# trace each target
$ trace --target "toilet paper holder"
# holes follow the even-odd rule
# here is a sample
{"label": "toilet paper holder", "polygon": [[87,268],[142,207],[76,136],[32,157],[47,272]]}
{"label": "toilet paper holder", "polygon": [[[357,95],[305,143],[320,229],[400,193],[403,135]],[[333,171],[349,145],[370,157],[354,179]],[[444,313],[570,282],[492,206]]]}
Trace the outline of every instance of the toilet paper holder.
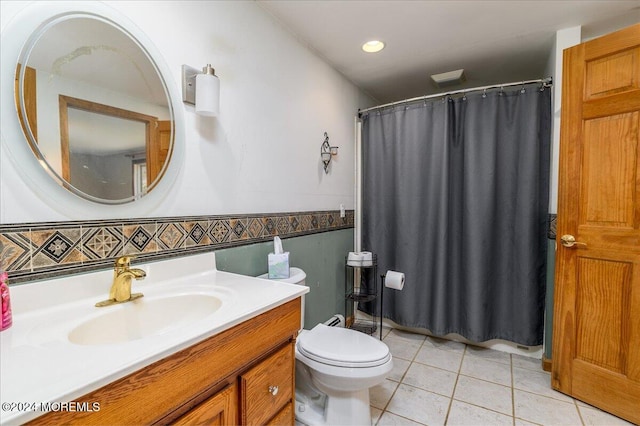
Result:
{"label": "toilet paper holder", "polygon": [[[380,275],[381,281],[380,302],[380,340],[382,340],[382,330],[383,312],[384,290],[386,286],[385,279],[386,281],[386,274],[382,274]],[[401,291],[397,289],[396,289],[396,291]]]}

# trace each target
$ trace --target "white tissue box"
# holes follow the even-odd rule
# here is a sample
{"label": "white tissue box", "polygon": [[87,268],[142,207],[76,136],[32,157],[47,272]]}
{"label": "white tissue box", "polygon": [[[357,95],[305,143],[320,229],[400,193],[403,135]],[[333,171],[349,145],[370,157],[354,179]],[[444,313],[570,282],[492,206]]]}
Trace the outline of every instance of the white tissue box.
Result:
{"label": "white tissue box", "polygon": [[282,253],[268,253],[268,279],[278,279],[289,278],[290,274],[289,269],[289,252]]}

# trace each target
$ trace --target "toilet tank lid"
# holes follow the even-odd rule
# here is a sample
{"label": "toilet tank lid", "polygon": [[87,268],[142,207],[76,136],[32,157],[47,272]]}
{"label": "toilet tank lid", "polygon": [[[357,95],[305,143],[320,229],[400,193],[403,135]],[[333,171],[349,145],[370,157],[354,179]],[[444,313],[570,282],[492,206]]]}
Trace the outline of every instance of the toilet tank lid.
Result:
{"label": "toilet tank lid", "polygon": [[[306,273],[302,269],[295,267],[291,267],[289,270],[290,274],[289,278],[277,279],[272,279],[272,280],[296,284],[300,283],[306,279]],[[268,272],[257,277],[260,278],[268,279]]]}

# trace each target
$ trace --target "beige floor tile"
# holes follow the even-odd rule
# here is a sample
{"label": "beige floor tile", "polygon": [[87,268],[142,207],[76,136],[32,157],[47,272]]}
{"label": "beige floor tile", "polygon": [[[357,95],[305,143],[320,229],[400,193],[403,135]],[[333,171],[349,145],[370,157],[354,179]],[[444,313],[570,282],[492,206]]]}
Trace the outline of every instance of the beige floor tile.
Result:
{"label": "beige floor tile", "polygon": [[372,425],[376,425],[383,412],[383,410],[371,406],[370,408],[371,418],[371,423]]}
{"label": "beige floor tile", "polygon": [[390,337],[413,341],[422,343],[426,338],[428,336],[422,334],[414,333],[397,329],[392,329],[388,335]]}
{"label": "beige floor tile", "polygon": [[464,376],[460,376],[455,388],[454,399],[462,401],[495,411],[509,416],[513,416],[512,392],[511,388],[493,383]]}
{"label": "beige floor tile", "polygon": [[513,417],[462,402],[453,400],[446,424],[454,426],[513,426]]}
{"label": "beige floor tile", "polygon": [[632,425],[632,424],[622,419],[605,412],[593,407],[587,406],[580,406],[579,404],[578,409],[584,422],[584,426],[621,426]]}
{"label": "beige floor tile", "polygon": [[387,379],[399,382],[401,381],[409,367],[411,363],[410,361],[398,358],[393,358],[393,368],[387,377]]}
{"label": "beige floor tile", "polygon": [[400,384],[389,404],[388,403],[387,411],[414,421],[432,426],[443,425],[445,421],[446,416],[450,402],[449,398],[430,392],[407,385]]}
{"label": "beige floor tile", "polygon": [[515,418],[514,421],[514,426],[539,426],[539,424],[537,423],[530,422],[519,418]]}
{"label": "beige floor tile", "polygon": [[394,358],[398,358],[407,360],[411,361],[415,356],[422,345],[422,341],[416,340],[406,339],[390,334],[383,340],[389,348]]}
{"label": "beige floor tile", "polygon": [[575,401],[578,406],[591,407],[593,407],[589,404],[588,404],[576,399]]}
{"label": "beige floor tile", "polygon": [[[383,326],[382,334],[383,338],[385,337],[391,332],[392,328],[385,326]],[[377,337],[379,337],[379,333],[378,332]]]}
{"label": "beige floor tile", "polygon": [[552,389],[551,386],[550,373],[542,371],[538,372],[531,370],[515,367],[512,369],[513,377],[513,386],[514,388],[568,402],[573,402],[573,399],[563,394]]}
{"label": "beige floor tile", "polygon": [[511,369],[510,365],[475,356],[469,356],[467,351],[463,359],[460,373],[472,377],[492,382],[506,386],[512,386],[511,375]]}
{"label": "beige floor tile", "polygon": [[424,423],[419,423],[400,416],[394,414],[387,411],[382,416],[379,420],[377,424],[379,426],[422,426]]}
{"label": "beige floor tile", "polygon": [[524,356],[517,354],[512,354],[512,365],[515,367],[528,369],[540,372],[543,372],[542,365],[542,360],[540,359]]}
{"label": "beige floor tile", "polygon": [[424,346],[433,347],[431,348],[460,352],[464,352],[466,345],[463,343],[445,339],[430,336],[425,339]]}
{"label": "beige floor tile", "polygon": [[495,350],[471,345],[467,345],[465,356],[469,356],[476,357],[493,361],[509,365],[511,364],[511,354]]}
{"label": "beige floor tile", "polygon": [[369,392],[370,398],[370,405],[376,408],[383,410],[386,406],[391,398],[393,394],[396,390],[398,383],[390,380],[385,380],[384,382],[378,385],[371,388]]}
{"label": "beige floor tile", "polygon": [[569,402],[571,403],[515,389],[514,393],[515,417],[538,424],[553,426],[574,426],[582,424],[575,402]]}
{"label": "beige floor tile", "polygon": [[452,397],[457,377],[456,373],[429,366],[414,362],[409,368],[406,373],[402,383],[417,387],[421,389],[433,392],[448,397]]}
{"label": "beige floor tile", "polygon": [[424,344],[420,349],[415,357],[415,361],[424,364],[455,372],[459,371],[463,355],[463,351],[453,351],[440,349]]}
{"label": "beige floor tile", "polygon": [[446,419],[448,425],[471,425],[475,426],[507,424],[517,426],[560,426],[564,425],[605,426],[631,425],[625,421],[551,389],[550,384],[550,375],[542,370],[539,359],[466,345],[458,342],[385,328],[383,332],[384,338],[394,356],[394,368],[386,381],[370,390],[372,424],[385,425],[443,425]]}

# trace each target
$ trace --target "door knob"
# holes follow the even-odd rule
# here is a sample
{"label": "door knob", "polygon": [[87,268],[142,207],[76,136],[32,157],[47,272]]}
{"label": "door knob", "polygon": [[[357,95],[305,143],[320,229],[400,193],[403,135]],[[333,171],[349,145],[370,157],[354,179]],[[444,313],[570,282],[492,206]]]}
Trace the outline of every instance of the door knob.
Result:
{"label": "door knob", "polygon": [[561,237],[561,243],[564,247],[571,248],[576,246],[580,246],[585,247],[588,245],[585,243],[576,241],[575,237],[574,236],[569,234],[566,234]]}

